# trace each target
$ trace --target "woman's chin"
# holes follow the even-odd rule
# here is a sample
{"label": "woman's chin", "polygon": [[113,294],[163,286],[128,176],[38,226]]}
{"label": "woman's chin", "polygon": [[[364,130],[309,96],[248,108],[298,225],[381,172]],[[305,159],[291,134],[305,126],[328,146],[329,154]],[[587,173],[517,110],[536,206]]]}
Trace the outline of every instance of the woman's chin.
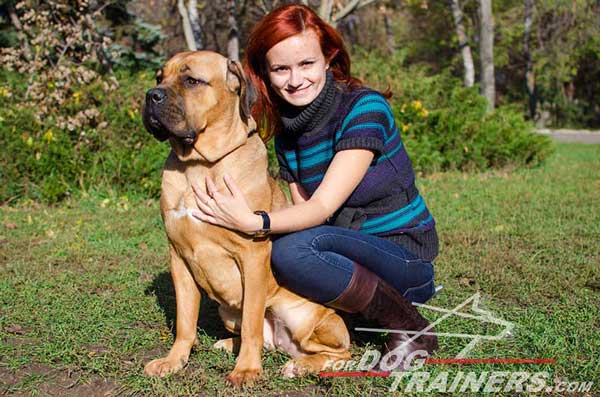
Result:
{"label": "woman's chin", "polygon": [[300,95],[302,96],[285,95],[285,100],[289,103],[294,106],[300,107],[305,106],[311,103],[316,97],[315,95]]}

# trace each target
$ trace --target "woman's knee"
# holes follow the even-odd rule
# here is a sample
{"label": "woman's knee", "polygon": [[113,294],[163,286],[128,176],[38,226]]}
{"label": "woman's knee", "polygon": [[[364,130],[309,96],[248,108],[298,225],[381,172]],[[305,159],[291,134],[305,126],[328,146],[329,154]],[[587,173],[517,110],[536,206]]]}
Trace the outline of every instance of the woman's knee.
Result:
{"label": "woman's knee", "polygon": [[271,262],[274,272],[278,275],[287,275],[294,272],[294,271],[306,255],[306,251],[310,246],[310,240],[304,231],[292,233],[274,239],[272,245]]}
{"label": "woman's knee", "polygon": [[315,254],[315,250],[313,246],[314,239],[321,233],[321,227],[317,227],[288,234],[274,239],[272,245],[271,262],[274,273],[279,278],[294,278],[300,272],[305,271],[307,266],[314,261],[311,260]]}

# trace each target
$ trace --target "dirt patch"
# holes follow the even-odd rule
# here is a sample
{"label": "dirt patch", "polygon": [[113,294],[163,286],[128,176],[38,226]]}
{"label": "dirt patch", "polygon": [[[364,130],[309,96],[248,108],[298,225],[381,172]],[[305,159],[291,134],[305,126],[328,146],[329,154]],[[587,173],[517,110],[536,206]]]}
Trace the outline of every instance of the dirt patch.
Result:
{"label": "dirt patch", "polygon": [[113,380],[96,376],[91,378],[85,377],[82,373],[65,369],[52,368],[42,364],[30,364],[16,370],[9,369],[0,367],[0,395],[4,396],[25,397],[33,394],[47,396],[69,396],[102,397],[118,396],[125,390]]}

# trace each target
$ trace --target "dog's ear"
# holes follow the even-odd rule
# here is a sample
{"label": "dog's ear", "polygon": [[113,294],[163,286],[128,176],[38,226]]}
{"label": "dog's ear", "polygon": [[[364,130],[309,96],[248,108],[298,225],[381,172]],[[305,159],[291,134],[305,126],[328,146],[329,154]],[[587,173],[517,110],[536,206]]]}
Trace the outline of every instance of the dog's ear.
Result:
{"label": "dog's ear", "polygon": [[227,72],[227,76],[226,78],[228,87],[232,92],[236,92],[240,98],[239,107],[240,117],[247,123],[251,116],[251,109],[257,98],[257,93],[255,88],[252,83],[245,78],[242,67],[240,62],[228,59]]}

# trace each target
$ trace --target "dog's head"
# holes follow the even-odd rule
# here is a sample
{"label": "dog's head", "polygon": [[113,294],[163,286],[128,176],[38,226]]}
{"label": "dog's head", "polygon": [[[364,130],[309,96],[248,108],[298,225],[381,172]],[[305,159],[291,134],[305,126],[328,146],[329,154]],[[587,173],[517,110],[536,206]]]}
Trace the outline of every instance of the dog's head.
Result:
{"label": "dog's head", "polygon": [[193,159],[200,155],[200,159],[215,162],[245,142],[249,133],[257,127],[250,114],[250,109],[256,97],[256,92],[251,84],[247,82],[240,63],[226,58],[216,53],[208,51],[196,51],[177,54],[166,63],[157,73],[157,85],[146,93],[145,102],[143,106],[143,120],[145,128],[159,140],[163,141],[169,139],[177,155],[183,159]]}

